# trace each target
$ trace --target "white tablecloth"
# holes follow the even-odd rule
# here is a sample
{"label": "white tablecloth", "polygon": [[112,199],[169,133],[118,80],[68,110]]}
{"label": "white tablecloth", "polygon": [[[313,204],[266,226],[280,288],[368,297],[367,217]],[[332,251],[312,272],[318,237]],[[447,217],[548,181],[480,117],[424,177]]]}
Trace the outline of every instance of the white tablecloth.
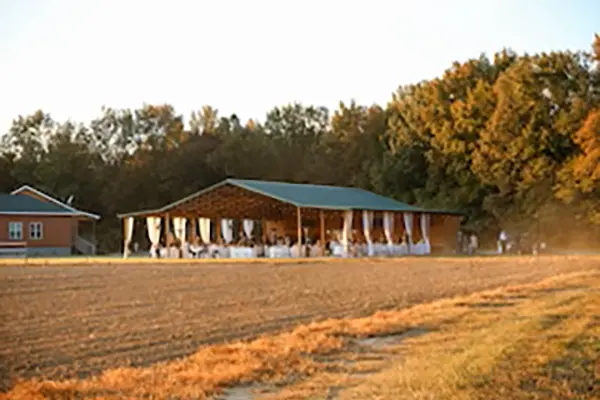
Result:
{"label": "white tablecloth", "polygon": [[322,257],[323,255],[321,248],[319,245],[312,245],[310,248],[310,257]]}
{"label": "white tablecloth", "polygon": [[291,256],[291,252],[289,247],[285,246],[269,246],[267,254],[269,258],[290,258]]}
{"label": "white tablecloth", "polygon": [[179,249],[173,246],[169,247],[171,248],[161,247],[160,252],[161,258],[179,258],[180,254],[179,253]]}
{"label": "white tablecloth", "polygon": [[421,242],[414,244],[413,245],[411,248],[411,254],[418,255],[423,255],[428,254],[427,249],[425,243]]}
{"label": "white tablecloth", "polygon": [[407,245],[403,243],[399,244],[393,244],[390,249],[391,255],[396,256],[400,256],[409,254]]}
{"label": "white tablecloth", "polygon": [[373,255],[376,256],[386,256],[390,255],[390,247],[386,244],[378,243],[374,243],[373,246]]}
{"label": "white tablecloth", "polygon": [[250,247],[244,247],[233,246],[229,247],[230,254],[230,258],[254,258],[258,255],[254,248]]}
{"label": "white tablecloth", "polygon": [[338,257],[343,257],[344,255],[344,249],[342,245],[338,244],[332,244],[331,247],[331,251],[333,256]]}

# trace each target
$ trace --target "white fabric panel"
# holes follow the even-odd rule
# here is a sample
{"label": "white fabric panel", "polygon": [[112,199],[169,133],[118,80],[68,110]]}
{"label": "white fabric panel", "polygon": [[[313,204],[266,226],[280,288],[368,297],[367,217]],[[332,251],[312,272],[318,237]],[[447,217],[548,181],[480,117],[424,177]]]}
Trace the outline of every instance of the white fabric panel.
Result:
{"label": "white fabric panel", "polygon": [[162,221],[160,217],[147,217],[146,220],[148,236],[151,244],[151,257],[156,257],[156,249],[159,247],[161,228],[161,223]]}
{"label": "white fabric panel", "polygon": [[363,229],[365,238],[367,242],[367,256],[374,256],[374,251],[373,244],[371,236],[371,232],[373,225],[373,220],[374,214],[372,211],[368,211],[364,210],[362,215],[363,219]]}
{"label": "white fabric panel", "polygon": [[243,229],[245,234],[247,238],[251,238],[252,236],[253,231],[254,227],[254,221],[249,219],[244,219],[243,222]]}
{"label": "white fabric panel", "polygon": [[129,217],[124,219],[124,246],[123,255],[125,259],[128,256],[130,251],[129,248],[130,245],[132,240],[134,221],[133,217]]}
{"label": "white fabric panel", "polygon": [[414,216],[412,213],[403,213],[403,218],[405,229],[407,236],[409,252],[412,253],[413,251],[412,232]]}
{"label": "white fabric panel", "polygon": [[229,219],[222,219],[221,222],[221,232],[222,236],[226,243],[231,243],[233,239],[233,221]]}
{"label": "white fabric panel", "polygon": [[348,257],[349,251],[349,242],[352,229],[353,211],[349,210],[344,212],[343,230],[342,235],[342,244],[344,251],[344,255]]}
{"label": "white fabric panel", "polygon": [[385,212],[384,215],[383,224],[384,234],[385,234],[388,245],[391,246],[393,245],[393,238],[394,220],[394,216],[392,212]]}
{"label": "white fabric panel", "polygon": [[211,220],[207,218],[198,218],[198,224],[199,228],[200,236],[201,239],[204,244],[208,244],[210,243],[211,227]]}
{"label": "white fabric panel", "polygon": [[180,217],[176,217],[174,218],[173,219],[173,224],[175,232],[174,233],[175,237],[181,241],[181,243],[186,243],[187,233],[186,227],[187,223],[187,219],[185,218]]}
{"label": "white fabric panel", "polygon": [[428,214],[421,214],[421,230],[423,238],[424,246],[423,253],[426,254],[430,254],[431,252],[430,235],[430,226],[431,216]]}

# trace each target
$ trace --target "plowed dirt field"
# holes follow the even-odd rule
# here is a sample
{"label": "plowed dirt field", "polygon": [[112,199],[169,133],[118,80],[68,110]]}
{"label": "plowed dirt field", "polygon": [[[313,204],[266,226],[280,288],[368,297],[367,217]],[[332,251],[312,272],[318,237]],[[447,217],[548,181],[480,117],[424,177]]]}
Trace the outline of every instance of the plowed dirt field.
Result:
{"label": "plowed dirt field", "polygon": [[513,284],[534,282],[559,273],[600,269],[600,258],[594,257],[461,258],[410,258],[399,260],[349,260],[345,262],[302,264],[163,264],[26,267],[0,267],[0,389],[8,390],[16,378],[43,377],[57,379],[93,374],[111,367],[145,365],[188,355],[204,344],[252,337],[262,333],[288,329],[297,324],[333,317],[353,317],[371,314],[378,310],[403,307],[413,304]]}

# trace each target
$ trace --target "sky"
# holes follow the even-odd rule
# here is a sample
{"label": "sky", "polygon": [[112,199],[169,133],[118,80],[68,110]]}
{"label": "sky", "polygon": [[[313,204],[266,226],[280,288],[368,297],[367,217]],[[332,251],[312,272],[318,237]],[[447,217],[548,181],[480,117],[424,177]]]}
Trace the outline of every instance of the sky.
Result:
{"label": "sky", "polygon": [[557,50],[590,50],[595,31],[600,33],[600,0],[387,0],[301,0],[188,0],[0,0],[0,133],[6,132],[14,118],[42,109],[56,120],[86,122],[99,115],[102,105],[118,108],[137,108],[145,104],[172,104],[184,117],[206,105],[214,106],[223,117],[235,113],[242,119],[264,119],[266,112],[276,106],[297,102],[334,108],[339,102],[353,99],[362,104],[386,104],[398,86],[438,76],[456,60],[462,61],[509,47],[521,53]]}

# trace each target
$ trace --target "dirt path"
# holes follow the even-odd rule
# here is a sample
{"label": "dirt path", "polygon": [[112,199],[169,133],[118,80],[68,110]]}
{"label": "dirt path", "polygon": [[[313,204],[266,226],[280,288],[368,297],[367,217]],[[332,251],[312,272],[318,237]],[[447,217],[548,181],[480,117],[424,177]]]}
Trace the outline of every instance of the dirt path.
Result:
{"label": "dirt path", "polygon": [[226,264],[61,267],[57,266],[42,268],[0,267],[0,388],[9,389],[14,378],[36,376],[57,379],[93,374],[110,367],[146,365],[190,354],[203,344],[255,336],[260,333],[278,331],[298,324],[330,317],[366,316],[377,310],[403,306],[510,284],[533,282],[558,273],[600,268],[600,258],[584,257],[553,257],[547,258],[418,259],[368,262],[351,260],[346,263],[282,265],[256,264],[252,265]]}

